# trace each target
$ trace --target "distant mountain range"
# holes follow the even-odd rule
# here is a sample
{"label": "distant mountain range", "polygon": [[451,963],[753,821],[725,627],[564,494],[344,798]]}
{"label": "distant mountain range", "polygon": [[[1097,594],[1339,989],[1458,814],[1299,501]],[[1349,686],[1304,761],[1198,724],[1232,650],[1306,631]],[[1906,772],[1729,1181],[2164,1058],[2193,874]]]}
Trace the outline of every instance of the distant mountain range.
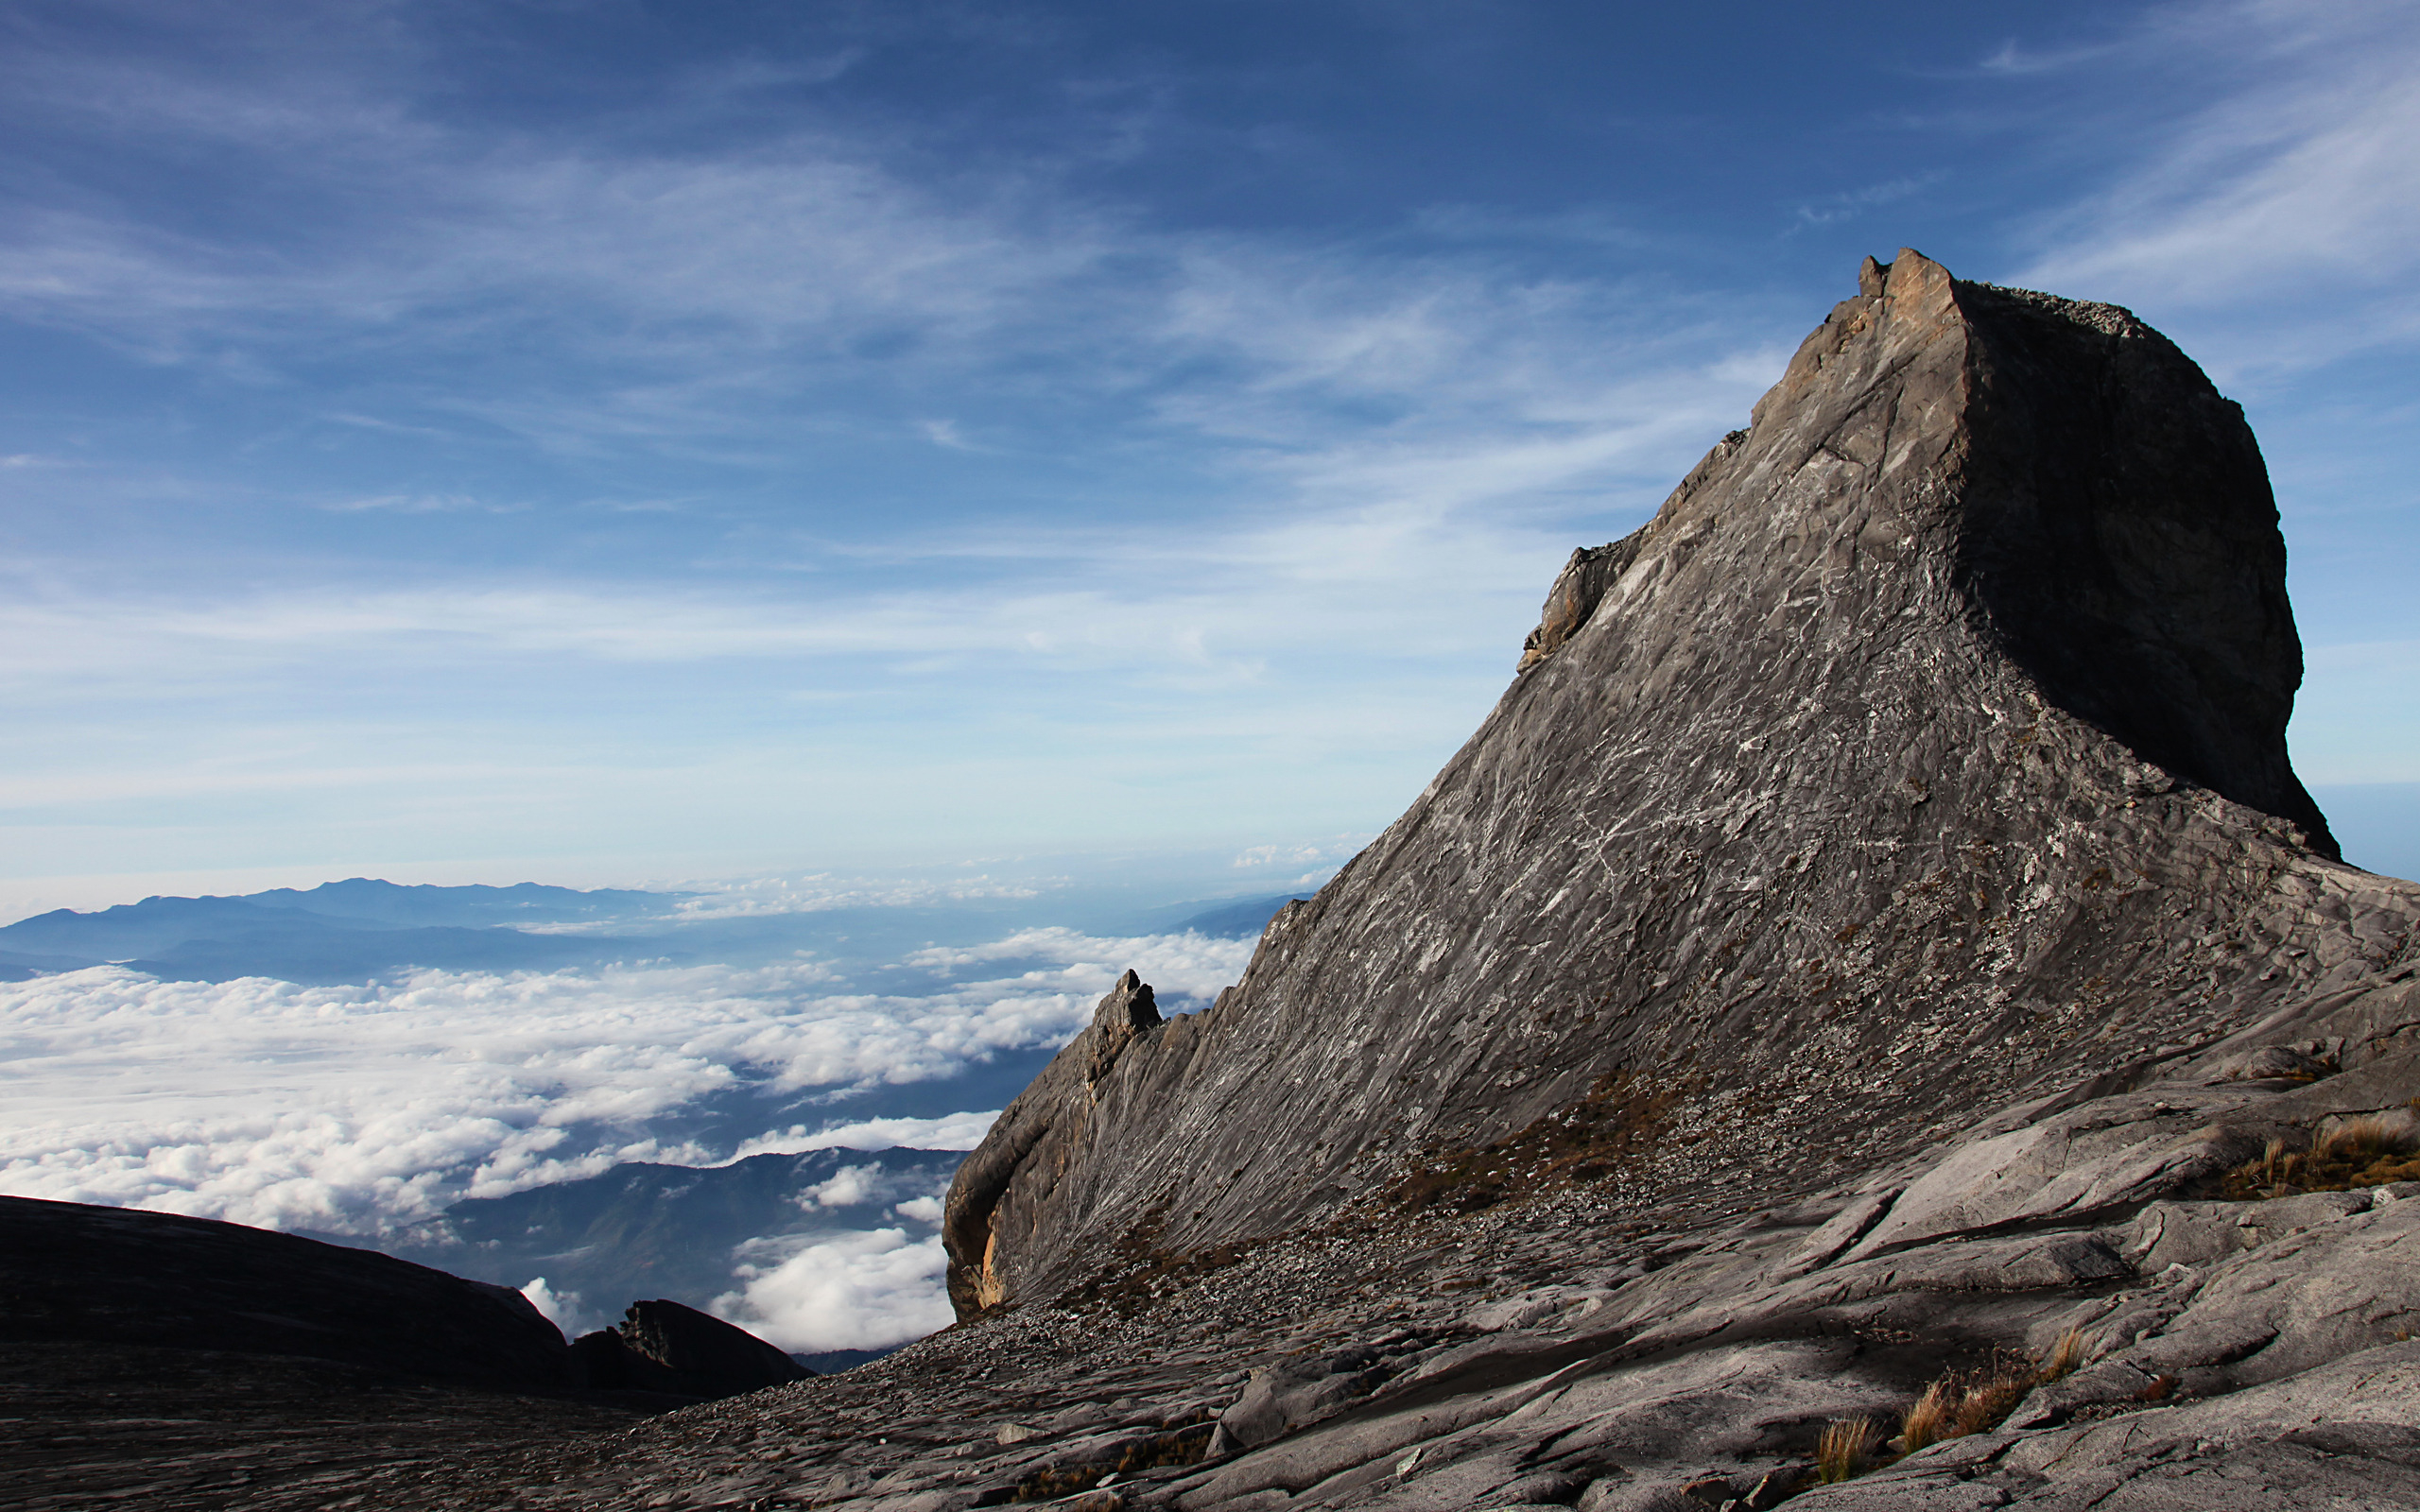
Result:
{"label": "distant mountain range", "polygon": [[[857,907],[819,911],[812,926],[796,918],[718,919],[704,928],[673,913],[686,893],[616,889],[582,890],[541,885],[438,886],[354,878],[303,890],[282,888],[242,896],[154,897],[85,914],[62,908],[0,927],[0,982],[117,963],[169,980],[225,981],[258,975],[308,985],[357,982],[413,968],[456,971],[546,971],[639,958],[678,962],[786,956],[809,935],[825,946],[856,937],[856,951],[875,954],[942,933],[933,909]],[[1293,895],[1176,903],[1137,916],[1128,927],[1232,938],[1252,938]]]}
{"label": "distant mountain range", "polygon": [[43,973],[118,962],[166,979],[222,981],[253,974],[309,984],[353,981],[411,967],[455,970],[553,970],[590,962],[667,954],[660,942],[623,936],[575,932],[532,932],[528,927],[661,919],[684,894],[606,889],[587,891],[527,883],[506,887],[407,885],[356,877],[306,890],[285,888],[238,897],[155,897],[90,913],[60,909],[0,928],[0,974],[12,981]]}

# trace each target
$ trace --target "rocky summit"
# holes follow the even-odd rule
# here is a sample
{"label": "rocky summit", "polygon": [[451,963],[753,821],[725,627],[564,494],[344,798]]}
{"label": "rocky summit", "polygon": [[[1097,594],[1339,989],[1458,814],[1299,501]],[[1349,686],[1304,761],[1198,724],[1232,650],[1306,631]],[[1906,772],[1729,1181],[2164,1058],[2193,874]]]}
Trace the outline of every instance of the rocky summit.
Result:
{"label": "rocky summit", "polygon": [[959,1306],[1057,1296],[1128,1241],[1179,1253],[1333,1220],[1383,1188],[1475,1208],[1678,1140],[1745,1192],[1790,1191],[1940,1137],[2030,1091],[2198,1049],[2382,964],[2336,917],[2383,909],[2380,937],[2401,938],[2408,895],[2327,864],[2334,845],[2287,762],[2284,731],[2301,670],[2273,496],[2243,418],[2174,347],[2121,311],[1964,284],[1910,255],[1877,266],[1801,348],[1782,381],[1638,533],[1572,558],[1500,706],[1409,812],[1314,899],[1278,917],[1243,980],[1208,1013],[1164,1026],[1098,1022],[1017,1102],[957,1178],[948,1230]]}
{"label": "rocky summit", "polygon": [[1570,558],[1497,708],[1405,815],[1315,897],[1277,915],[1243,979],[1202,1014],[1167,1019],[1131,971],[958,1171],[943,1224],[959,1325],[867,1366],[651,1417],[627,1432],[433,1468],[397,1505],[839,1507],[915,1512],[1043,1502],[1078,1509],[1481,1508],[2134,1509],[2420,1506],[2420,999],[2412,934],[2420,886],[2348,868],[2288,763],[2284,733],[2301,670],[2273,496],[2244,418],[2175,347],[2123,310],[1962,281],[1904,250],[1810,334],[1746,428],[1721,439],[1641,531]]}

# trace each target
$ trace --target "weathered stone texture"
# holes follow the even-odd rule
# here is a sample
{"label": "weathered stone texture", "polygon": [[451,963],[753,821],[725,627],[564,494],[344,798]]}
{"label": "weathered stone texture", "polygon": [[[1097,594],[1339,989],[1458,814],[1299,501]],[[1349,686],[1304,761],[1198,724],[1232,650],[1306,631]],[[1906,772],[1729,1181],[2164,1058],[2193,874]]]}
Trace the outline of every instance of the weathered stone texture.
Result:
{"label": "weathered stone texture", "polygon": [[[1754,1117],[1769,1180],[1786,1181],[1914,1145],[1978,1109],[2207,1041],[2369,978],[2409,935],[2411,895],[2336,864],[2324,822],[2288,766],[2283,734],[2301,668],[2272,494],[2243,418],[2172,345],[2122,311],[1962,283],[1910,252],[1877,266],[1804,344],[1746,430],[1719,444],[1642,530],[1565,567],[1504,700],[1409,811],[1312,901],[1273,921],[1244,980],[1213,1008],[1107,1049],[1097,1029],[1053,1068],[969,1164],[947,1232],[960,1308],[1053,1296],[1098,1267],[1119,1241],[1188,1250],[1326,1221],[1419,1162],[1481,1147],[1624,1084],[1666,1091],[1680,1121]],[[1706,1137],[1750,1160],[1749,1142],[1718,1125]]]}

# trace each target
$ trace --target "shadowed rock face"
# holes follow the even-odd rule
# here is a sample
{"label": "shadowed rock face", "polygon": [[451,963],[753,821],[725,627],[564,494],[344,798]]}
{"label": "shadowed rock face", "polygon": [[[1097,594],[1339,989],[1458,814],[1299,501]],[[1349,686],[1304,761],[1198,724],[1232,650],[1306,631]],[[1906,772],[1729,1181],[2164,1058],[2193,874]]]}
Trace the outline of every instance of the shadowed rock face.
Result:
{"label": "shadowed rock face", "polygon": [[0,1197],[0,1283],[9,1302],[0,1312],[0,1341],[214,1351],[326,1360],[502,1390],[561,1389],[574,1383],[562,1335],[521,1294],[366,1251],[222,1222],[19,1197]]}
{"label": "shadowed rock face", "polygon": [[620,1328],[588,1333],[575,1342],[574,1350],[589,1386],[609,1389],[632,1389],[711,1398],[737,1395],[805,1378],[811,1374],[777,1348],[735,1326],[674,1301],[658,1299],[631,1304]]}
{"label": "shadowed rock face", "polygon": [[1566,567],[1502,702],[1410,809],[1312,901],[1280,912],[1243,980],[1208,1013],[1154,1025],[1131,975],[960,1170],[944,1227],[959,1309],[1057,1296],[1124,1243],[1175,1253],[1313,1225],[1420,1170],[1476,1207],[1521,1182],[1599,1170],[1677,1130],[1702,1143],[1708,1168],[1782,1188],[1893,1154],[2024,1092],[2204,1044],[2373,972],[2408,926],[2401,899],[2352,898],[2323,819],[2289,767],[2283,735],[2301,669],[2272,492],[2243,417],[2174,346],[2120,310],[1963,283],[1914,252],[1867,267],[1741,431],[1713,449],[1645,528]]}

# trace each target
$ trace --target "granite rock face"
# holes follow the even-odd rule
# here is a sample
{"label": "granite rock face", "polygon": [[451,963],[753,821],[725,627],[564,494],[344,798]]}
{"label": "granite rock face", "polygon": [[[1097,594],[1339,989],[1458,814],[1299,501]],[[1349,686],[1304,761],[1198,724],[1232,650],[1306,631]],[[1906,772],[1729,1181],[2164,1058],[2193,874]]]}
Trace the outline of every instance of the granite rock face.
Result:
{"label": "granite rock face", "polygon": [[2410,900],[2338,865],[2324,821],[2288,765],[2283,733],[2301,671],[2273,497],[2242,414],[2169,342],[2121,310],[1965,283],[1913,252],[1877,266],[1801,347],[1782,380],[1634,536],[1572,558],[1499,706],[1410,810],[1319,894],[1273,920],[1244,979],[1204,1015],[1080,1036],[962,1170],[947,1223],[953,1294],[961,1309],[1053,1297],[1096,1272],[1122,1243],[1180,1253],[1331,1221],[1371,1193],[1426,1174],[1476,1206],[1522,1190],[1542,1163],[1601,1169],[1663,1128],[1688,1127],[1770,1184],[1907,1149],[2020,1096],[2208,1042],[2368,978],[2409,929]]}
{"label": "granite rock face", "polygon": [[[1205,1014],[1166,1021],[1131,971],[959,1170],[943,1225],[960,1325],[856,1370],[676,1414],[530,1466],[508,1504],[964,1507],[1046,1501],[1102,1509],[1863,1507],[2420,1505],[2409,1250],[2420,1182],[2245,1194],[2243,1161],[2310,1147],[2348,1119],[2396,1117],[2420,1086],[2420,887],[2347,868],[2287,762],[2283,735],[2300,669],[2273,501],[2242,417],[2176,349],[2122,311],[1965,283],[1905,251],[1811,335],[1745,431],[1726,436],[1642,531],[1575,555],[1556,582],[1500,706],[1407,814],[1315,898],[1279,912],[1244,979]],[[1879,1445],[1929,1387],[2014,1382],[1979,1431],[1905,1454]],[[1883,1469],[1819,1486],[1811,1464],[1826,1426],[1865,1421]]]}

